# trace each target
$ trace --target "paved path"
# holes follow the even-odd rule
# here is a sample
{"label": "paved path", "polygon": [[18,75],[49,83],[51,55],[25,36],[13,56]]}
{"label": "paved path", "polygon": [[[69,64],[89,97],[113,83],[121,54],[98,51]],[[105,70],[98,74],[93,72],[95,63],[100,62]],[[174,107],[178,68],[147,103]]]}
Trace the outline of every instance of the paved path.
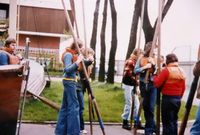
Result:
{"label": "paved path", "polygon": [[[55,124],[24,124],[24,122],[21,126],[20,135],[54,135]],[[117,124],[113,125],[104,125],[106,135],[133,135],[133,131],[129,131],[121,128],[121,124]],[[100,125],[93,125],[93,135],[102,135],[102,132],[99,126]],[[185,135],[189,135],[189,131],[193,122],[190,121],[187,126],[186,130],[185,131]],[[138,130],[138,135],[144,135],[144,131],[142,130]],[[90,135],[89,130],[90,130],[89,125],[86,125],[86,130],[88,131],[88,135]]]}

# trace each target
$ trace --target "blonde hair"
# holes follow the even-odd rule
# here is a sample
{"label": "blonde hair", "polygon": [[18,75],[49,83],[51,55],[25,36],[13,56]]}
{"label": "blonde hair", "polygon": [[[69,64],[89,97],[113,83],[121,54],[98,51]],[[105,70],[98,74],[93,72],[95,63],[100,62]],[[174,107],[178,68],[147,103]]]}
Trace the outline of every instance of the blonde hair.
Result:
{"label": "blonde hair", "polygon": [[91,48],[87,48],[87,53],[93,55],[95,54],[94,50]]}

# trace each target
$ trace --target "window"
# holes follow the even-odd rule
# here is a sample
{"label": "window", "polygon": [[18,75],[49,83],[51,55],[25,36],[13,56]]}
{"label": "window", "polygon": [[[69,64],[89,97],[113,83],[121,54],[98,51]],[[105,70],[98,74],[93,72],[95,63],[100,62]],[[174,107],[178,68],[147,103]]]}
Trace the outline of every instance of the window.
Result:
{"label": "window", "polygon": [[6,18],[6,10],[1,10],[0,8],[0,20],[5,20]]}

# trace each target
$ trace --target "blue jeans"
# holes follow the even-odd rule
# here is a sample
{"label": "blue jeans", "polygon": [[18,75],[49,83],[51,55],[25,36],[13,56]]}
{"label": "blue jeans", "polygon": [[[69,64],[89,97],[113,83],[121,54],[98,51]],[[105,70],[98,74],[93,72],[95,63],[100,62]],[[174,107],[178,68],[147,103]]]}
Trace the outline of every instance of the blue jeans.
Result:
{"label": "blue jeans", "polygon": [[76,82],[72,81],[63,80],[64,89],[63,98],[61,109],[60,109],[57,123],[56,127],[55,132],[56,135],[80,135],[80,128],[79,111],[79,105],[77,97],[76,88]]}
{"label": "blue jeans", "polygon": [[178,131],[177,124],[178,118],[178,114],[181,104],[181,97],[167,96],[163,95],[162,98],[162,102],[161,111],[163,127],[163,135],[177,135]]}
{"label": "blue jeans", "polygon": [[191,130],[190,131],[190,135],[200,135],[200,106],[199,104],[198,110],[196,115],[196,119],[192,126]]}
{"label": "blue jeans", "polygon": [[[123,84],[124,93],[125,103],[123,114],[121,115],[122,119],[126,120],[130,120],[131,111],[132,101],[132,94],[134,94],[133,91],[134,86],[131,86]],[[134,115],[133,113],[134,117],[138,118],[137,117],[140,103],[139,102],[139,100],[138,95],[135,95],[134,104]]]}
{"label": "blue jeans", "polygon": [[156,100],[156,94],[157,90],[154,86],[152,82],[150,82],[148,83],[148,87],[147,87],[148,89],[146,90],[146,84],[144,82],[140,82],[140,85],[141,95],[143,98],[143,103],[144,115],[146,123],[145,124],[145,135],[147,135],[151,134],[156,130],[156,126],[154,116],[154,112]]}
{"label": "blue jeans", "polygon": [[84,130],[84,121],[83,117],[84,105],[84,97],[82,89],[81,91],[77,91],[77,95],[79,104],[79,110],[80,124],[80,130]]}

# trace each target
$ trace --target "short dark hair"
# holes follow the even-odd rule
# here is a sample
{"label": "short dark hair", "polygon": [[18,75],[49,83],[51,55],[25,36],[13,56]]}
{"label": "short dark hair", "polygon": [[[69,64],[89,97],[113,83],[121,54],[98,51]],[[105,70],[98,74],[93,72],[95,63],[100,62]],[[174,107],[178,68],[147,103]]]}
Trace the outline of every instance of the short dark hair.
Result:
{"label": "short dark hair", "polygon": [[145,57],[149,57],[150,52],[152,47],[152,41],[148,42],[147,42],[144,48],[144,55]]}
{"label": "short dark hair", "polygon": [[4,44],[5,47],[10,47],[8,46],[12,43],[16,43],[16,40],[13,38],[7,38],[5,42],[5,46]]}
{"label": "short dark hair", "polygon": [[170,55],[169,53],[166,57],[166,64],[173,63],[174,62],[178,62],[178,59],[176,55],[172,53]]}
{"label": "short dark hair", "polygon": [[[79,48],[83,47],[83,42],[79,39],[76,40],[76,41],[78,45]],[[76,49],[76,45],[74,40],[71,45],[71,49],[75,50]]]}

